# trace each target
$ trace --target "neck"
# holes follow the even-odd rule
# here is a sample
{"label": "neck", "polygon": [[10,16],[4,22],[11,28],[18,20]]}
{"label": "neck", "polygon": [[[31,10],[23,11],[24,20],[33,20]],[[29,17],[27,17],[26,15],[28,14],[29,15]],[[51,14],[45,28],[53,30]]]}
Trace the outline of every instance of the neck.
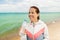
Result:
{"label": "neck", "polygon": [[38,19],[36,19],[33,21],[34,25],[37,21],[38,23]]}

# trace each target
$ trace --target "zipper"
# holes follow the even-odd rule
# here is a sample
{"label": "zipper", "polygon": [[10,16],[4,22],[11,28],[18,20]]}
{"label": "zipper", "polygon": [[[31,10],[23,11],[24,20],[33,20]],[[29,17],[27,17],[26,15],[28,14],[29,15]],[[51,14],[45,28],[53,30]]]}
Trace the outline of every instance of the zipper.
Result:
{"label": "zipper", "polygon": [[33,23],[33,40],[34,40],[34,29],[35,25]]}

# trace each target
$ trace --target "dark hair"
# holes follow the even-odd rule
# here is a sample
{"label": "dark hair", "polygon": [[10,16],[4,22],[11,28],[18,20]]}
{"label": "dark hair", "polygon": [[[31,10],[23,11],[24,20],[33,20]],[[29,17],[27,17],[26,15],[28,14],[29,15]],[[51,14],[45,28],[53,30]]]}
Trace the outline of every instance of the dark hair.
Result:
{"label": "dark hair", "polygon": [[[32,8],[36,9],[36,13],[39,14],[40,13],[39,8],[35,6],[31,6],[30,8]],[[40,19],[38,15],[37,19],[39,20]]]}

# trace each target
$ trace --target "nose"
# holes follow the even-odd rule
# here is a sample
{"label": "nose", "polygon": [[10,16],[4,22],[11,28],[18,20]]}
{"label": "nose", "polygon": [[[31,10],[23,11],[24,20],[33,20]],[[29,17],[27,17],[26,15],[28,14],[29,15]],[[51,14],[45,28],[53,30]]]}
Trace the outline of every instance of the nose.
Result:
{"label": "nose", "polygon": [[29,12],[29,17],[32,16],[31,12],[30,14]]}

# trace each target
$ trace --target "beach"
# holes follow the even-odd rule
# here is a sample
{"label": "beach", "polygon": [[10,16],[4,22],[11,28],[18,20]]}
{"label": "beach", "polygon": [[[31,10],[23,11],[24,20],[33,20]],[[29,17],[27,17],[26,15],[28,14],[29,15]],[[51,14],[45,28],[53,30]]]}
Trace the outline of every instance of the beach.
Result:
{"label": "beach", "polygon": [[[48,32],[49,32],[49,40],[60,40],[60,20],[54,22],[52,21],[52,22],[46,25],[48,26]],[[14,34],[12,34],[6,38],[4,39],[3,40],[20,40],[20,37],[18,33],[14,33]],[[1,40],[2,40],[2,39]]]}

